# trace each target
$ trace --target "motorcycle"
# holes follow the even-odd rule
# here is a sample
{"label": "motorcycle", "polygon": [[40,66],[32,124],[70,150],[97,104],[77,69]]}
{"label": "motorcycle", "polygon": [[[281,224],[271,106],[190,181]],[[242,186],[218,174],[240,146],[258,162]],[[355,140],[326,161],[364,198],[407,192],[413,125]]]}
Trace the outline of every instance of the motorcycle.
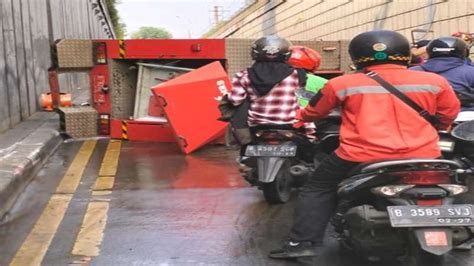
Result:
{"label": "motorcycle", "polygon": [[408,255],[413,261],[415,265],[435,265],[442,260],[442,255],[459,245],[471,240],[474,237],[470,227],[474,226],[474,206],[467,204],[453,204],[454,199],[460,195],[467,192],[468,188],[461,183],[461,176],[467,172],[460,163],[451,160],[437,159],[411,159],[386,161],[359,165],[354,169],[349,178],[340,183],[338,189],[339,202],[333,223],[343,248],[353,251],[360,256],[370,260],[377,260],[382,258],[381,254],[388,257]]}
{"label": "motorcycle", "polygon": [[314,165],[312,161],[312,150],[313,145],[304,134],[297,129],[289,127],[267,126],[268,127],[260,126],[252,129],[253,133],[254,141],[245,147],[245,155],[243,163],[249,169],[243,176],[251,185],[256,186],[263,191],[264,197],[268,203],[274,204],[287,202],[290,198],[292,189],[298,187],[302,186],[305,182],[310,172],[314,171]]}
{"label": "motorcycle", "polygon": [[[345,180],[338,185],[338,205],[332,221],[341,246],[345,250],[352,251],[355,255],[369,261],[377,261],[401,256],[407,258],[411,265],[436,265],[442,262],[442,255],[453,249],[473,240],[474,210],[472,203],[472,195],[468,194],[469,188],[469,176],[473,174],[474,166],[474,121],[466,122],[457,121],[457,126],[450,132],[440,133],[439,145],[446,159],[419,159],[393,160],[362,164],[354,169]],[[328,121],[322,121],[317,127],[321,157],[334,151],[338,146],[340,120],[335,116]],[[471,200],[458,200],[467,195]]]}
{"label": "motorcycle", "polygon": [[[452,132],[441,132],[439,144],[445,159],[421,159],[393,160],[362,164],[352,171],[347,179],[338,185],[338,207],[332,221],[342,247],[368,260],[377,260],[399,256],[406,256],[412,265],[436,265],[441,263],[443,255],[455,247],[460,246],[473,240],[474,206],[466,203],[472,203],[472,195],[468,194],[470,177],[474,168],[474,121],[464,122],[457,121]],[[467,196],[470,200],[459,200]],[[333,132],[333,140],[337,132]]]}
{"label": "motorcycle", "polygon": [[468,112],[461,112],[458,117],[455,121],[452,127],[453,129],[450,131],[440,131],[440,136],[439,145],[442,152],[444,158],[447,158],[459,161],[464,164],[468,167],[474,167],[474,148],[474,112],[470,111]]}
{"label": "motorcycle", "polygon": [[[241,173],[247,182],[263,191],[264,197],[268,203],[273,204],[286,203],[290,198],[293,188],[297,188],[302,186],[321,160],[326,156],[326,151],[332,147],[318,148],[320,142],[314,143],[310,142],[305,134],[300,129],[294,128],[290,125],[269,125],[252,128],[253,142],[246,146],[244,156],[241,160]],[[295,93],[298,99],[304,99],[308,101],[315,94],[299,88]]]}
{"label": "motorcycle", "polygon": [[[467,116],[462,112],[456,120],[451,131],[446,131],[440,132],[440,136],[439,145],[443,154],[443,158],[450,159],[458,162],[463,165],[463,168],[468,169],[465,179],[463,181],[468,187],[470,191],[474,191],[474,173],[468,173],[474,169],[474,120],[468,120],[474,117],[470,116]],[[468,193],[461,196],[457,201],[459,202],[474,203],[474,193]],[[467,112],[470,113],[474,113],[474,112]]]}

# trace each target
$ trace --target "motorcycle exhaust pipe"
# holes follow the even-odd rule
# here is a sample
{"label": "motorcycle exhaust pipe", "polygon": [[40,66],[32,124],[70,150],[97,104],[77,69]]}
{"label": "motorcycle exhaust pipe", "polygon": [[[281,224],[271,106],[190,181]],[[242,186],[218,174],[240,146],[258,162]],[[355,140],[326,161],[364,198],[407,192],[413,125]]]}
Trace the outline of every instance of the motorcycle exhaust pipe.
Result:
{"label": "motorcycle exhaust pipe", "polygon": [[306,167],[302,165],[294,165],[289,168],[289,172],[292,176],[297,177],[305,176],[309,174],[309,168]]}

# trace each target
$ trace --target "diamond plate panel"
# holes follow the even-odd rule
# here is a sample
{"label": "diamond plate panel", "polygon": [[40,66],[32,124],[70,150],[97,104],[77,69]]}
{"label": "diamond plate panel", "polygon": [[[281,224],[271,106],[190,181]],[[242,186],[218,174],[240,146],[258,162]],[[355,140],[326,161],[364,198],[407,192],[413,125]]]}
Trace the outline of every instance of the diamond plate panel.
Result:
{"label": "diamond plate panel", "polygon": [[[341,70],[346,72],[350,70],[349,66],[351,61],[347,51],[348,45],[348,41],[292,41],[293,45],[301,45],[309,47],[319,52],[322,56],[321,65],[318,70]],[[226,39],[226,57],[228,61],[228,72],[231,77],[237,72],[248,67],[253,63],[250,54],[250,47],[254,39]]]}
{"label": "diamond plate panel", "polygon": [[251,39],[225,39],[226,58],[228,63],[228,71],[230,78],[237,72],[245,68],[249,67],[252,63],[250,52],[251,43],[255,40]]}
{"label": "diamond plate panel", "polygon": [[111,94],[111,115],[112,119],[128,119],[133,116],[135,99],[137,82],[137,67],[132,63],[123,62],[118,60],[111,60],[109,74],[110,72]]}
{"label": "diamond plate panel", "polygon": [[92,40],[71,40],[65,39],[59,41],[56,45],[58,64],[59,69],[73,69],[78,68],[80,69],[93,67],[93,57]]}
{"label": "diamond plate panel", "polygon": [[349,54],[348,51],[350,41],[348,40],[342,40],[344,41],[340,41],[341,52],[340,61],[340,66],[341,70],[345,72],[345,73],[349,73],[353,71],[350,66],[353,64]]}
{"label": "diamond plate panel", "polygon": [[97,111],[93,108],[88,106],[86,107],[78,106],[80,107],[64,107],[59,109],[60,121],[60,129],[73,138],[81,138],[92,137],[97,136],[97,121],[98,115]]}

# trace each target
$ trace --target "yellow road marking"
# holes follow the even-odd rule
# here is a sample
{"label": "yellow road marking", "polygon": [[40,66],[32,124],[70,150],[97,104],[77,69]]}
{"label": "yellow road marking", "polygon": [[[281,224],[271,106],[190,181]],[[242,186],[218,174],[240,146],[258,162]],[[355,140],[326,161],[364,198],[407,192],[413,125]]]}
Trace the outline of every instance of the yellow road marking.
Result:
{"label": "yellow road marking", "polygon": [[92,196],[106,196],[111,194],[112,192],[109,190],[105,190],[107,191],[92,191]]}
{"label": "yellow road marking", "polygon": [[71,194],[75,192],[78,186],[84,170],[87,164],[89,159],[92,154],[97,142],[98,141],[92,140],[87,140],[82,146],[71,165],[63,178],[56,191],[56,193]]}
{"label": "yellow road marking", "polygon": [[[90,202],[86,211],[85,217],[82,222],[81,228],[71,253],[74,255],[91,257],[98,256],[100,252],[100,246],[102,242],[107,221],[109,205],[107,198],[96,198],[96,201]],[[109,143],[100,168],[98,177],[92,188],[92,196],[95,197],[106,196],[111,194],[115,179],[121,148],[121,140],[111,140]]]}
{"label": "yellow road marking", "polygon": [[99,172],[99,176],[115,176],[117,169],[118,161],[120,153],[121,145],[121,141],[119,140],[111,140],[109,144],[108,145],[106,153],[102,162],[102,164]]}
{"label": "yellow road marking", "polygon": [[72,251],[72,255],[87,256],[98,256],[100,250],[99,248],[102,241],[107,220],[107,214],[109,207],[109,202],[90,202],[89,204],[78,235]]}
{"label": "yellow road marking", "polygon": [[113,188],[115,177],[113,176],[99,176],[96,181],[92,189],[95,191],[99,191],[110,190]]}
{"label": "yellow road marking", "polygon": [[99,171],[99,175],[95,183],[92,188],[93,192],[92,193],[93,196],[98,195],[106,195],[110,194],[115,182],[115,176],[117,169],[120,153],[121,145],[121,141],[111,140],[108,146],[103,160]]}
{"label": "yellow road marking", "polygon": [[73,262],[68,264],[68,266],[80,266],[89,265],[91,260],[91,257],[84,257],[80,260],[73,261]]}
{"label": "yellow road marking", "polygon": [[59,225],[63,218],[66,210],[72,198],[72,195],[53,195],[30,233],[16,254],[13,260],[11,261],[10,266],[40,265],[55,234]]}
{"label": "yellow road marking", "polygon": [[[85,141],[68,169],[56,191],[57,194],[53,194],[38,220],[11,262],[10,266],[40,265],[59,226],[69,205],[72,198],[72,193],[74,193],[84,170],[96,145],[96,141]],[[69,193],[70,194],[63,194],[61,193]]]}

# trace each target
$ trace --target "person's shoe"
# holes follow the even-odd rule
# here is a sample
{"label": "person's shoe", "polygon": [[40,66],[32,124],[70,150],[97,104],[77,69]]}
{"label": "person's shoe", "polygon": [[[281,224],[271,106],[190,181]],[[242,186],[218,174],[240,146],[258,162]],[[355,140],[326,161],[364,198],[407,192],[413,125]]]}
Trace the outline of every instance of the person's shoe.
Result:
{"label": "person's shoe", "polygon": [[238,156],[235,161],[240,164],[242,163],[242,164],[246,162],[246,161],[250,159],[250,157],[246,156]]}
{"label": "person's shoe", "polygon": [[237,158],[236,161],[238,163],[238,167],[239,171],[243,177],[248,176],[252,169],[252,168],[245,164],[245,161],[248,160],[249,157],[248,157],[241,156]]}
{"label": "person's shoe", "polygon": [[249,176],[251,171],[252,171],[252,167],[251,169],[250,167],[246,165],[241,163],[240,165],[239,163],[239,170],[240,174],[244,177],[248,177]]}
{"label": "person's shoe", "polygon": [[296,242],[289,241],[281,248],[276,250],[270,251],[268,257],[275,259],[288,259],[302,257],[307,257],[318,256],[317,247],[308,241]]}

